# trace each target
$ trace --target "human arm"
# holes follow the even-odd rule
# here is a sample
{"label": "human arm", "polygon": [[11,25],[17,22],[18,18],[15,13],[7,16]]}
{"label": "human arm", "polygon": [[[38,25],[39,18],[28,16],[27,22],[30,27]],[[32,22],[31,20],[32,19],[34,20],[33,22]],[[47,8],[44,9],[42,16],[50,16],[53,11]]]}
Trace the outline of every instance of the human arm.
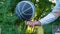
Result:
{"label": "human arm", "polygon": [[32,26],[31,25],[33,26],[36,25],[40,26],[38,25],[43,25],[51,23],[57,19],[60,15],[60,3],[58,3],[60,0],[57,2],[56,1],[56,5],[53,9],[52,12],[49,13],[49,14],[38,21],[28,21],[27,24],[28,25]]}

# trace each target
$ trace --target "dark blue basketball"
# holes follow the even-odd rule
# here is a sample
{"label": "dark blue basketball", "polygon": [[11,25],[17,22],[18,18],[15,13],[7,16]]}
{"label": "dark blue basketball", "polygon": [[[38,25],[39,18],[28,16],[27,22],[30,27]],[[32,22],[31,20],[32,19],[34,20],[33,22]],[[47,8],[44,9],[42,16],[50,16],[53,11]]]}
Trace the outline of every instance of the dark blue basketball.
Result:
{"label": "dark blue basketball", "polygon": [[34,15],[35,11],[35,7],[33,3],[29,1],[22,1],[18,3],[16,7],[16,13],[19,17],[20,19],[25,21],[26,20],[30,20]]}

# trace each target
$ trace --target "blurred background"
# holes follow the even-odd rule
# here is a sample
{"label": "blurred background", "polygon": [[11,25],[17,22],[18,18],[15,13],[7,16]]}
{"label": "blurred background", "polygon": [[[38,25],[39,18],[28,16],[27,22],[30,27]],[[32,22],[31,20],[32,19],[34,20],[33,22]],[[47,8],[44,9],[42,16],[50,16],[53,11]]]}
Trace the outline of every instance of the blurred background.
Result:
{"label": "blurred background", "polygon": [[[27,31],[27,29],[25,23],[18,18],[15,11],[16,6],[20,1],[24,1],[22,0],[0,0],[0,24],[1,34],[36,34],[37,32],[36,31],[32,32],[33,31]],[[33,20],[38,20],[42,18],[51,12],[53,8],[55,5],[55,1],[51,0],[26,0],[29,1],[33,2],[36,7],[36,11],[35,16]],[[45,25],[43,26],[44,32],[44,34],[52,34],[52,26],[56,26],[54,25],[59,26],[60,26],[60,19],[59,17],[56,21],[47,25]]]}

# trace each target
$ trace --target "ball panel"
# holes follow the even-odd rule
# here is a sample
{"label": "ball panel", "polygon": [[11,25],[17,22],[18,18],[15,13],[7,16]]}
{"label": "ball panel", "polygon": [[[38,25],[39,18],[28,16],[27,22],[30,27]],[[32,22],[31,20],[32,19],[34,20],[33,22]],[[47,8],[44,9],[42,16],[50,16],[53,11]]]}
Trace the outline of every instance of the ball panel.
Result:
{"label": "ball panel", "polygon": [[31,7],[31,5],[27,3],[26,3],[23,9],[23,11],[24,11],[29,8]]}
{"label": "ball panel", "polygon": [[33,13],[33,11],[31,7],[30,9],[29,9],[23,13],[26,15],[32,15]]}

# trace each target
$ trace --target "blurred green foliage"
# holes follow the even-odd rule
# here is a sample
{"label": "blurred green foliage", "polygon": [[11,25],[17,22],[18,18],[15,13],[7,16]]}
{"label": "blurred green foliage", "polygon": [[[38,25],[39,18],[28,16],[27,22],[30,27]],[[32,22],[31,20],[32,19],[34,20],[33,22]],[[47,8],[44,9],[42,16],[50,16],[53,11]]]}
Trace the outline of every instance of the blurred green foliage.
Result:
{"label": "blurred green foliage", "polygon": [[[15,12],[15,9],[18,2],[23,1],[21,0],[0,0],[0,26],[2,30],[2,34],[25,34],[26,32],[26,27],[24,23],[24,22],[21,21],[17,16]],[[40,19],[47,15],[48,13],[52,11],[52,9],[50,8],[54,7],[55,4],[51,2],[48,1],[50,0],[38,0],[40,1],[33,0],[29,0],[34,3],[36,7],[36,16],[34,18],[35,20],[39,20]],[[43,26],[44,30],[44,34],[52,34],[52,26],[56,25],[59,26],[60,26],[60,19],[59,17],[56,21],[50,24],[46,25]],[[36,32],[33,32],[33,34],[36,34]],[[47,29],[47,27],[48,27],[48,28]]]}

